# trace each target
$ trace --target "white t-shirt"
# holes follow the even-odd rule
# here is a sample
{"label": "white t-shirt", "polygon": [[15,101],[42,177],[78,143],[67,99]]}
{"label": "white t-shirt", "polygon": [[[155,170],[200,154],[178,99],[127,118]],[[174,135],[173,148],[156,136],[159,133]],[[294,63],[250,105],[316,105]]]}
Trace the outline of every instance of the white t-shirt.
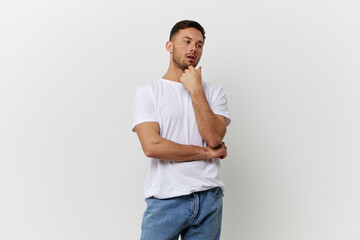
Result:
{"label": "white t-shirt", "polygon": [[[135,126],[144,122],[157,122],[160,127],[160,134],[162,137],[177,143],[187,145],[194,145],[204,147],[207,145],[202,138],[198,129],[192,104],[189,92],[185,89],[181,83],[163,79],[162,78],[138,88],[135,95],[135,106],[133,114],[133,122],[132,129],[135,133]],[[185,195],[199,191],[207,190],[218,186],[223,188],[225,184],[219,179],[220,163],[219,159],[202,160],[186,162],[178,162],[168,161],[150,158],[150,166],[145,184],[145,199],[153,196],[157,198],[162,199]],[[226,117],[228,126],[230,123],[230,117],[227,105],[227,100],[223,89],[220,85],[210,84],[203,81],[202,84],[204,92],[213,113],[219,115]]]}

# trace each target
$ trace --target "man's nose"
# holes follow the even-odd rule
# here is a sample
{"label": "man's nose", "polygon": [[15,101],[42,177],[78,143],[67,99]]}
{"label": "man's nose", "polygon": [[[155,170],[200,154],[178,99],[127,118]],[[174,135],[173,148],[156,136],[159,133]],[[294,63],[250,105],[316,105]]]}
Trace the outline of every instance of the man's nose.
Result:
{"label": "man's nose", "polygon": [[192,52],[196,52],[196,43],[192,43],[194,44],[190,44],[190,51]]}

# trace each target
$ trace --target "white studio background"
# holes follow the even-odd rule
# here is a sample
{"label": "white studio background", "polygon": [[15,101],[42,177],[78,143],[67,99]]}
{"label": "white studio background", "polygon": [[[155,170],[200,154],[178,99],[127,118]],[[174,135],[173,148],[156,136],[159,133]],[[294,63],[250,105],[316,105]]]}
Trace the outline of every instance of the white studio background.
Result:
{"label": "white studio background", "polygon": [[165,46],[171,28],[178,20],[191,19],[199,21],[208,33],[202,61],[204,81],[221,83],[226,91],[233,120],[225,140],[229,150],[228,158],[223,160],[222,176],[226,185],[222,240],[360,240],[360,57],[359,2],[354,0],[316,0],[294,1],[285,0],[219,1],[166,1],[58,0],[50,1],[0,0],[0,240],[92,240],[139,239],[142,214],[144,210],[143,185],[148,165],[137,138],[130,130],[134,91],[139,86],[154,80],[165,73],[169,59]]}

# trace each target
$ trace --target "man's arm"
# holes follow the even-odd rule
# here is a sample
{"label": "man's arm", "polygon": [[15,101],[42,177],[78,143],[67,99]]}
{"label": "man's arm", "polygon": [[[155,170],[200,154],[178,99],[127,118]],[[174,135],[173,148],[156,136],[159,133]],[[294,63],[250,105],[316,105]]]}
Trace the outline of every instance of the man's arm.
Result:
{"label": "man's arm", "polygon": [[185,145],[176,143],[164,138],[160,137],[160,128],[158,123],[154,122],[144,122],[136,126],[136,131],[140,141],[142,147],[144,152],[147,157],[156,158],[161,160],[176,161],[176,162],[189,161],[219,158],[224,159],[227,154],[225,143],[221,143],[217,148],[213,149],[209,147],[202,147],[191,145]]}
{"label": "man's arm", "polygon": [[211,109],[204,93],[201,83],[201,66],[196,70],[193,66],[189,66],[185,71],[180,80],[184,87],[184,88],[188,90],[190,94],[195,115],[198,127],[200,134],[204,140],[210,147],[215,148],[221,144],[226,132],[226,121],[225,117],[218,115],[214,114]]}

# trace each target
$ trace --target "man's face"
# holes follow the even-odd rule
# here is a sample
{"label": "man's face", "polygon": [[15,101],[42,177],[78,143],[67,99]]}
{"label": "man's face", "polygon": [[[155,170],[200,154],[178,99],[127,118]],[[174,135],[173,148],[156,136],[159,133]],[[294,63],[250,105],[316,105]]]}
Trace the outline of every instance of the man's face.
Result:
{"label": "man's face", "polygon": [[187,69],[191,65],[194,67],[196,67],[201,58],[204,42],[203,37],[201,32],[195,28],[188,28],[182,29],[174,36],[173,44],[173,48],[172,59],[175,65],[176,65],[183,70]]}

